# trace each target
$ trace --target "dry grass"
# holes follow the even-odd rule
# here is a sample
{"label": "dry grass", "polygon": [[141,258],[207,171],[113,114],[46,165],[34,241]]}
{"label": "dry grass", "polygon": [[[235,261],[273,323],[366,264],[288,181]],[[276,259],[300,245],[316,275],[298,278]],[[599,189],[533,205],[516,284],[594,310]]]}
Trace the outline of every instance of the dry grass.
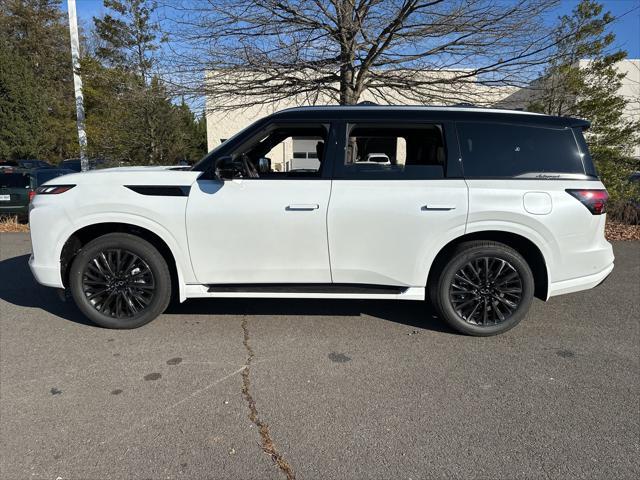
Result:
{"label": "dry grass", "polygon": [[29,225],[26,223],[19,223],[16,217],[14,216],[12,217],[0,217],[0,233],[11,232],[29,232]]}

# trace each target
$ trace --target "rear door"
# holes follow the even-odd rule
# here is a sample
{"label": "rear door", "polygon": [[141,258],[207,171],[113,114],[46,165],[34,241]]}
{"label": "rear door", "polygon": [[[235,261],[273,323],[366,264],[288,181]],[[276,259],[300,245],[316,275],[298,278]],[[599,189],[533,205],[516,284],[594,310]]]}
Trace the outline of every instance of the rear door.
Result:
{"label": "rear door", "polygon": [[467,211],[467,187],[460,172],[458,150],[453,123],[435,121],[416,124],[408,124],[354,121],[343,123],[338,140],[342,151],[336,158],[328,219],[329,247],[333,282],[425,287],[429,265],[439,249],[451,239],[464,233]]}

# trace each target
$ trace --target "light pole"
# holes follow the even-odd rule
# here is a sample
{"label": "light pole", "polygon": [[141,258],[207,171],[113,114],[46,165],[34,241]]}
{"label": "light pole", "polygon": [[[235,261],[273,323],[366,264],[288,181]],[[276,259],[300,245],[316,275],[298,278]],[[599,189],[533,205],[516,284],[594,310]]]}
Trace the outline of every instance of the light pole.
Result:
{"label": "light pole", "polygon": [[86,155],[87,139],[85,129],[85,116],[83,103],[82,82],[81,78],[78,72],[80,67],[79,56],[79,41],[76,8],[76,0],[67,0],[68,5],[69,25],[71,45],[72,60],[74,87],[76,107],[78,136],[80,148],[81,170],[86,172],[89,168],[89,164]]}

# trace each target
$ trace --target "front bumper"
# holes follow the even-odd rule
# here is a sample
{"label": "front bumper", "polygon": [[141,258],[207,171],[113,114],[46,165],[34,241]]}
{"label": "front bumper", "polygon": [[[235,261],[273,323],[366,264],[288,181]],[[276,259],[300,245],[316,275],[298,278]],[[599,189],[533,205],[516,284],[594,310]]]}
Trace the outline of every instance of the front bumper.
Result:
{"label": "front bumper", "polygon": [[60,272],[60,266],[49,266],[39,265],[35,263],[34,255],[31,255],[28,264],[37,282],[45,286],[59,288],[64,288]]}

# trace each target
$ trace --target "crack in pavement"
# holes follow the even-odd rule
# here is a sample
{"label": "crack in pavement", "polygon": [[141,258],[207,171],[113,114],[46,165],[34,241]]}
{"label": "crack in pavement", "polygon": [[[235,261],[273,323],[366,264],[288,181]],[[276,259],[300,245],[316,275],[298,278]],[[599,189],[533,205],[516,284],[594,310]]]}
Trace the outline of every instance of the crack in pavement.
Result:
{"label": "crack in pavement", "polygon": [[242,322],[243,336],[243,344],[247,352],[247,358],[244,369],[241,374],[243,382],[242,391],[244,398],[248,405],[249,411],[248,418],[258,427],[262,442],[262,450],[270,456],[272,460],[286,476],[288,480],[295,480],[295,474],[292,468],[283,456],[278,452],[274,443],[271,437],[268,424],[264,423],[259,417],[255,401],[250,390],[250,369],[255,355],[249,342],[250,338],[249,333],[246,316],[243,316]]}

